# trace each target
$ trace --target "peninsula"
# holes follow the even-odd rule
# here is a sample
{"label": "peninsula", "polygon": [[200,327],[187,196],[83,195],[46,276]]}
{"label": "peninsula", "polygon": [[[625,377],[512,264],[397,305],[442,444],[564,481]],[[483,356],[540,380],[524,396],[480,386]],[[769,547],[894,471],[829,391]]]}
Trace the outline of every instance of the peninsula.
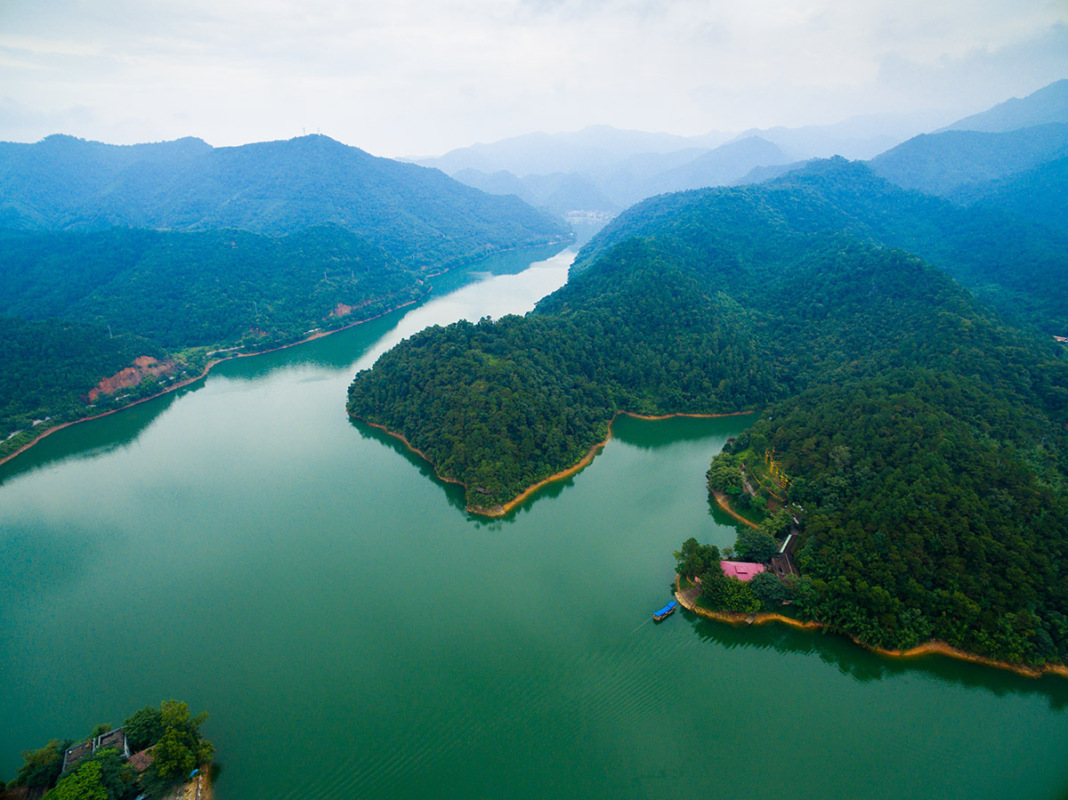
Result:
{"label": "peninsula", "polygon": [[[654,198],[626,211],[578,254],[568,285],[541,301],[531,314],[428,329],[404,341],[355,378],[349,390],[348,413],[399,435],[430,462],[441,479],[463,484],[469,509],[499,513],[531,487],[579,467],[600,449],[617,414],[722,414],[745,408],[764,409],[752,428],[722,458],[760,460],[774,452],[778,497],[800,506],[796,559],[811,618],[879,649],[908,651],[933,639],[983,658],[1038,668],[1068,657],[1068,498],[1068,368],[1062,350],[1042,331],[1011,325],[954,278],[982,281],[987,297],[996,295],[998,276],[983,266],[1013,247],[1026,255],[1003,289],[1008,297],[1029,286],[1036,295],[1062,291],[1042,278],[1063,256],[1035,230],[1001,216],[997,238],[982,233],[991,218],[895,188],[863,166],[831,159],[764,186],[699,191]],[[928,219],[908,235],[935,263],[880,243],[898,244],[911,209],[922,208]],[[729,496],[732,484],[710,487]]]}

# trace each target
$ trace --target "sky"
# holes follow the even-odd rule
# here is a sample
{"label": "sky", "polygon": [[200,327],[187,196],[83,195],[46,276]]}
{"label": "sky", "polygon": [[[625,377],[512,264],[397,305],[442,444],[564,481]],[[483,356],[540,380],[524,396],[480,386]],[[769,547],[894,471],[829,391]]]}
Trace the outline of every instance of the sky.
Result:
{"label": "sky", "polygon": [[687,135],[781,125],[831,124],[857,115],[919,113],[944,124],[1068,76],[1068,0],[520,0],[65,0],[0,0],[0,140],[31,142],[57,132],[118,144],[197,136],[218,147],[320,132],[380,156],[433,156],[457,147],[538,131],[574,131],[593,124]]}

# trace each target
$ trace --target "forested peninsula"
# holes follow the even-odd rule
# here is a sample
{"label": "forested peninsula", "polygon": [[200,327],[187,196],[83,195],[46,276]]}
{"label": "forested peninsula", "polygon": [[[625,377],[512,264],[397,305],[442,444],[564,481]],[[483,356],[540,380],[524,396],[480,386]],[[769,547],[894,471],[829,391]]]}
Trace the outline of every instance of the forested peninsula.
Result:
{"label": "forested peninsula", "polygon": [[[404,342],[356,377],[349,391],[349,413],[400,434],[431,461],[441,476],[464,484],[470,509],[490,512],[536,483],[574,464],[604,437],[614,414],[720,413],[766,408],[740,448],[757,454],[772,449],[792,482],[790,499],[804,505],[796,560],[805,579],[803,614],[874,646],[901,650],[935,638],[985,657],[1025,664],[1062,663],[1068,653],[1068,499],[1068,364],[1042,321],[1068,309],[1059,233],[985,210],[966,209],[894,187],[863,166],[832,159],[767,185],[691,192],[651,199],[627,211],[581,252],[568,285],[542,301],[532,314],[429,329]],[[999,313],[1021,296],[1028,300],[1016,313]]]}
{"label": "forested peninsula", "polygon": [[104,413],[188,382],[220,358],[269,350],[373,318],[424,297],[434,275],[502,251],[569,240],[566,225],[511,198],[493,197],[457,183],[438,171],[378,158],[321,136],[229,148],[213,148],[198,140],[120,147],[55,135],[33,145],[0,142],[0,328],[5,346],[0,354],[0,461],[63,423]]}

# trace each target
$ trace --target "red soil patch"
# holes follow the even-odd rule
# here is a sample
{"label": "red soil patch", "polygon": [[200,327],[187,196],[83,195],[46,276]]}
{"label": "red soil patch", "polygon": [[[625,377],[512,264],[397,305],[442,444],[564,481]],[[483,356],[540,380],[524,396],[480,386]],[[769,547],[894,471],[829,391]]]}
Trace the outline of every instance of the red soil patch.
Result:
{"label": "red soil patch", "polygon": [[133,366],[125,368],[114,375],[103,379],[88,393],[89,402],[95,402],[101,395],[114,393],[122,389],[130,388],[139,385],[146,376],[158,376],[168,374],[174,371],[176,364],[171,360],[160,362],[151,356],[142,356],[135,359]]}
{"label": "red soil patch", "polygon": [[369,300],[354,306],[345,304],[339,302],[329,314],[330,317],[341,317],[346,316],[358,309],[368,304]]}

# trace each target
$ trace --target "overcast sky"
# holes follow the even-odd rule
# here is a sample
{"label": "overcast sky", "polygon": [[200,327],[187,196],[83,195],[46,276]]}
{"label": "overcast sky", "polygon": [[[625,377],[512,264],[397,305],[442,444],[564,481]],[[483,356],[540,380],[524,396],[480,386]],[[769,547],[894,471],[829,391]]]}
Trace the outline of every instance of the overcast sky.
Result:
{"label": "overcast sky", "polygon": [[690,135],[776,125],[828,124],[859,114],[925,110],[961,117],[1068,76],[1068,0],[500,0],[91,0],[0,0],[0,140],[35,141],[56,131],[118,144],[196,136],[218,146],[291,137],[315,130],[382,156],[433,155],[460,146],[536,131],[577,130],[592,124]]}

